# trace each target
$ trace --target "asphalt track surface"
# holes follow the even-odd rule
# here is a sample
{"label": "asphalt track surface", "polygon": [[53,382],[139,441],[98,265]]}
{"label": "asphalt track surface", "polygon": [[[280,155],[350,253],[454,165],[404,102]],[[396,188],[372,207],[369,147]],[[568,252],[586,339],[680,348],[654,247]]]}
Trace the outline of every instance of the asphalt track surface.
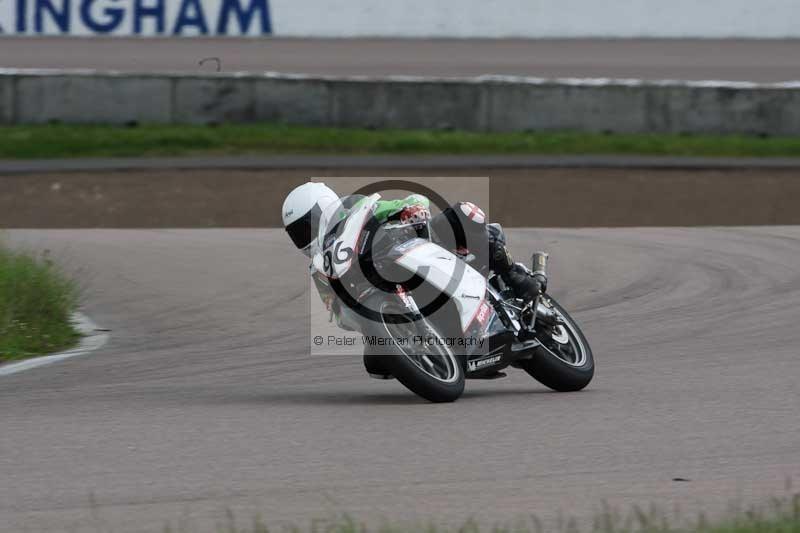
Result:
{"label": "asphalt track surface", "polygon": [[259,39],[203,39],[57,38],[3,38],[0,42],[0,68],[84,68],[127,71],[215,71],[216,61],[198,63],[211,56],[221,59],[222,71],[273,71],[325,75],[404,75],[456,77],[490,74],[548,77],[621,78],[780,82],[800,79],[800,40],[502,40],[294,39],[281,38]]}
{"label": "asphalt track surface", "polygon": [[85,284],[85,311],[102,326],[112,329],[110,343],[95,353],[0,379],[0,530],[161,531],[166,521],[183,530],[213,530],[229,507],[245,527],[257,512],[270,522],[307,520],[345,511],[368,521],[430,519],[453,524],[472,516],[483,523],[537,515],[553,521],[559,511],[580,517],[590,517],[604,499],[613,507],[656,502],[666,509],[721,511],[730,501],[759,502],[784,490],[785,480],[800,476],[799,398],[800,227],[759,228],[511,230],[512,250],[520,256],[537,247],[551,251],[552,292],[577,316],[593,346],[599,367],[595,380],[583,393],[551,393],[517,370],[501,381],[469,382],[463,398],[451,405],[425,404],[395,382],[369,380],[356,356],[307,356],[309,296],[304,262],[278,230],[13,230],[8,237],[12,243],[48,250]]}

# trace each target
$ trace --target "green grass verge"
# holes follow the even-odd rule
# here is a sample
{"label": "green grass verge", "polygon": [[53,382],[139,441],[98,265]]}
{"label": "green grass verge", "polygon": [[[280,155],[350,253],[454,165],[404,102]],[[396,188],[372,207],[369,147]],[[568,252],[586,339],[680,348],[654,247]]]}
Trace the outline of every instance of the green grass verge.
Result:
{"label": "green grass verge", "polygon": [[77,288],[45,254],[38,256],[25,252],[12,251],[0,245],[0,363],[54,352],[72,346],[77,342],[79,335],[68,319],[77,304]]}
{"label": "green grass verge", "polygon": [[484,133],[456,131],[378,130],[290,126],[273,124],[247,124],[208,126],[169,126],[147,125],[128,127],[79,125],[0,126],[0,158],[15,159],[30,158],[170,156],[212,154],[226,155],[243,154],[311,154],[569,154],[627,154],[693,156],[800,156],[800,138],[769,138],[742,136],[642,135],[559,132]]}

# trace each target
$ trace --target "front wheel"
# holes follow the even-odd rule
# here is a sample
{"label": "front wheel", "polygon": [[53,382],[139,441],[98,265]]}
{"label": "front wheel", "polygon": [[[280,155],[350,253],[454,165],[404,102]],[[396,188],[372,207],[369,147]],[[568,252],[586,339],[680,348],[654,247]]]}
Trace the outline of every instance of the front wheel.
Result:
{"label": "front wheel", "polygon": [[536,338],[542,344],[535,349],[531,359],[521,361],[520,366],[530,375],[545,386],[560,392],[578,391],[586,387],[593,378],[595,366],[592,351],[587,340],[573,318],[550,295],[542,295],[542,303],[551,308],[564,324],[551,328],[537,328]]}
{"label": "front wheel", "polygon": [[380,309],[381,322],[366,321],[363,325],[363,333],[371,340],[365,346],[365,363],[368,367],[379,368],[394,377],[414,393],[432,402],[452,402],[459,398],[463,392],[465,383],[465,372],[460,360],[437,325],[430,322],[415,321],[395,323],[384,318],[388,316],[403,314],[405,310],[400,303],[385,299],[381,301],[372,301],[373,309]]}

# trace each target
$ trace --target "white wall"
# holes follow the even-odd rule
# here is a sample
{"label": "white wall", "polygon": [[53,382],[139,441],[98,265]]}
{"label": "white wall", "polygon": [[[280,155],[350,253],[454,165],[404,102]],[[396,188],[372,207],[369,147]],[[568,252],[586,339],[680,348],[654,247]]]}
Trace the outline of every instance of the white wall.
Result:
{"label": "white wall", "polygon": [[[64,33],[43,6],[53,5],[59,13],[67,2],[70,6],[69,15],[60,19],[70,35],[101,35],[91,24],[105,25],[110,35],[135,35],[135,3],[164,6],[164,28],[159,33],[153,17],[143,19],[139,35],[199,35],[204,21],[209,35],[264,35],[338,37],[373,36],[422,37],[689,37],[800,38],[800,0],[439,0],[0,0],[0,26],[4,34],[39,34],[56,35]],[[255,10],[248,28],[242,29],[238,16],[221,33],[217,23],[225,1],[245,10],[252,4]],[[264,24],[259,9],[268,2],[269,24]],[[26,20],[25,32],[18,32],[18,20]],[[38,11],[41,24],[35,24]]]}
{"label": "white wall", "polygon": [[275,33],[282,35],[360,36],[461,37],[702,37],[752,37],[759,38],[800,37],[800,0],[401,0],[272,0]]}

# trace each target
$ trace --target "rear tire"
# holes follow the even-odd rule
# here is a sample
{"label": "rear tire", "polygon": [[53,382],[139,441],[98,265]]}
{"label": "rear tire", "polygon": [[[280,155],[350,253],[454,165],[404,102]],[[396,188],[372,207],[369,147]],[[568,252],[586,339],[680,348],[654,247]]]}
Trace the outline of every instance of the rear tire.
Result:
{"label": "rear tire", "polygon": [[[569,339],[567,343],[557,343],[551,339],[539,339],[545,344],[535,349],[531,359],[521,361],[520,366],[531,376],[544,385],[556,391],[563,392],[569,392],[578,391],[586,387],[592,380],[595,366],[591,347],[575,321],[552,297],[546,296],[553,308],[563,319],[565,323],[561,332],[564,337]],[[570,362],[561,349],[575,358]]]}
{"label": "rear tire", "polygon": [[[399,326],[416,329],[415,335],[423,335],[419,322],[403,324],[387,324],[383,321],[379,322],[363,321],[362,330],[365,336],[386,340],[383,346],[375,343],[365,345],[364,358],[365,367],[370,371],[393,376],[408,389],[429,401],[437,403],[452,402],[459,398],[463,392],[465,383],[465,373],[462,361],[446,343],[436,343],[431,347],[425,347],[408,339],[410,343],[404,346],[390,340],[410,337],[392,329]],[[371,309],[380,309],[391,314],[403,312],[399,305],[390,305],[385,295],[377,295],[365,304]],[[437,324],[430,323],[432,338],[446,340]]]}

